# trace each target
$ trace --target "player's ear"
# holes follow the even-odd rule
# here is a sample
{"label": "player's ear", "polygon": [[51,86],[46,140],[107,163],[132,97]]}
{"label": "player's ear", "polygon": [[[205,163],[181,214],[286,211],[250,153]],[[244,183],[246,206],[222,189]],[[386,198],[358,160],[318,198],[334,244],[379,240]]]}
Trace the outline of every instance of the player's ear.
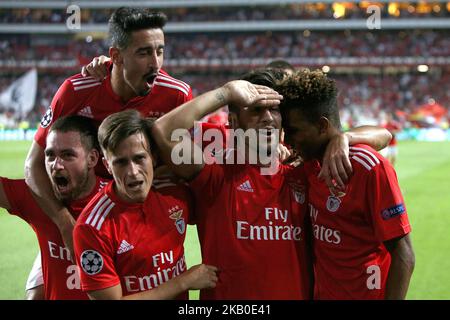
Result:
{"label": "player's ear", "polygon": [[108,162],[106,158],[103,155],[102,160],[102,161],[105,167],[110,175],[113,176],[113,174]]}
{"label": "player's ear", "polygon": [[327,134],[329,129],[331,125],[331,124],[328,118],[322,116],[319,120],[317,124],[318,128],[320,134]]}
{"label": "player's ear", "polygon": [[97,165],[99,158],[100,155],[98,150],[97,149],[93,149],[89,152],[88,157],[88,167],[89,169],[93,168]]}
{"label": "player's ear", "polygon": [[110,47],[109,50],[109,54],[111,59],[113,63],[113,64],[118,65],[122,65],[123,63],[123,58],[121,53],[119,49],[115,47]]}

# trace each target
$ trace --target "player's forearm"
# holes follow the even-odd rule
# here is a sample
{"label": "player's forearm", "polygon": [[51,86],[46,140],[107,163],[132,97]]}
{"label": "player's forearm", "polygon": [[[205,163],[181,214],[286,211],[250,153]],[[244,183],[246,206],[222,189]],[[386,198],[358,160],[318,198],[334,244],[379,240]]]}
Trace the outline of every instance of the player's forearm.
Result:
{"label": "player's forearm", "polygon": [[195,121],[198,121],[206,115],[215,111],[228,103],[228,91],[222,87],[208,92],[184,104],[168,113],[157,120],[154,125],[156,127],[163,133],[165,139],[170,140],[170,137],[173,131],[180,128],[189,129],[193,127]]}
{"label": "player's forearm", "polygon": [[351,129],[345,133],[349,141],[349,145],[361,144],[365,144],[370,146],[376,150],[380,150],[384,148],[388,145],[392,138],[392,134],[386,129],[375,126],[362,126]]}
{"label": "player's forearm", "polygon": [[405,299],[408,290],[410,279],[412,275],[415,263],[415,257],[409,238],[403,238],[387,246],[391,254],[391,263],[386,286],[385,299],[390,300],[401,300]]}
{"label": "player's forearm", "polygon": [[[212,112],[227,103],[226,90],[219,88],[204,94],[192,100],[173,110],[157,120],[155,122],[152,128],[152,135],[158,147],[159,153],[164,162],[169,165],[176,175],[184,179],[190,180],[198,174],[203,167],[203,158],[200,156],[198,160],[194,160],[196,154],[202,155],[201,149],[192,142],[191,137],[186,134],[181,133],[183,138],[179,135],[175,135],[173,140],[171,135],[175,133],[177,129],[189,129],[193,127],[195,121],[199,120],[207,114]],[[197,150],[189,153],[192,161],[186,163],[174,163],[174,152],[177,159],[179,155],[177,149],[189,152],[185,150]]]}

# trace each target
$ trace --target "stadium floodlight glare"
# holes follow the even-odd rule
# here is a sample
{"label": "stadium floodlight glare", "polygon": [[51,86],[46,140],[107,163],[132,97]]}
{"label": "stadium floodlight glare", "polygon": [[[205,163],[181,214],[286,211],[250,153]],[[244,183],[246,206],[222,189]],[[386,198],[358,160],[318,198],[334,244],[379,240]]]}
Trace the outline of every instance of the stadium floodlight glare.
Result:
{"label": "stadium floodlight glare", "polygon": [[322,67],[322,71],[325,73],[331,72],[330,71],[330,67],[326,65]]}
{"label": "stadium floodlight glare", "polygon": [[421,64],[423,65],[418,65],[417,68],[418,71],[424,73],[428,71],[429,69],[428,65],[425,65]]}
{"label": "stadium floodlight glare", "polygon": [[334,18],[337,19],[344,17],[345,17],[346,11],[346,7],[343,5],[345,4],[337,3],[333,3],[332,8],[334,12],[333,15]]}

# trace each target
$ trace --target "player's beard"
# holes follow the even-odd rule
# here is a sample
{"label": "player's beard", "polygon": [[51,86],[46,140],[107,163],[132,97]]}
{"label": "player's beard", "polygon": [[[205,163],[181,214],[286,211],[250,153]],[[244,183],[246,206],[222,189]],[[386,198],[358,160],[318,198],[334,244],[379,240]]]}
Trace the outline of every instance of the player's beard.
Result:
{"label": "player's beard", "polygon": [[81,174],[75,176],[70,178],[75,180],[73,181],[69,181],[69,183],[74,183],[75,181],[74,186],[71,191],[65,194],[61,194],[58,189],[57,186],[53,185],[54,192],[58,200],[63,202],[66,203],[76,200],[85,192],[89,182],[89,169],[86,167]]}

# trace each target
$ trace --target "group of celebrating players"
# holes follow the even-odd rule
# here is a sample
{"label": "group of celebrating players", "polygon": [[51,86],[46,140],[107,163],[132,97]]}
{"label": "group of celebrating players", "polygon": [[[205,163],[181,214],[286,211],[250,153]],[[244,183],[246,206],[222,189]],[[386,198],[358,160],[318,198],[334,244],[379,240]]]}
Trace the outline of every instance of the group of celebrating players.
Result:
{"label": "group of celebrating players", "polygon": [[[37,234],[40,250],[27,283],[27,297],[33,299],[186,299],[189,289],[200,289],[200,299],[298,300],[303,299],[405,299],[414,266],[414,255],[409,234],[411,229],[394,168],[376,152],[388,144],[391,136],[384,128],[361,127],[342,134],[336,97],[338,93],[335,82],[319,71],[281,69],[273,66],[253,71],[193,99],[189,85],[168,75],[163,69],[165,15],[142,9],[120,8],[113,13],[109,21],[110,59],[96,59],[82,72],[65,80],[56,94],[39,127],[25,163],[25,179],[0,178],[0,206],[29,223]],[[243,148],[230,149],[224,140],[222,153],[215,150],[214,162],[195,159],[196,149],[202,154],[205,148],[193,139],[183,140],[193,152],[187,155],[190,161],[179,162],[173,157],[182,142],[173,138],[173,132],[179,129],[192,130],[195,122],[223,107],[228,106],[228,128],[265,133],[265,139],[247,142]],[[188,224],[196,224],[201,248],[202,264],[187,268],[183,247]],[[274,173],[262,174],[267,163],[249,163],[249,153],[283,149],[271,154],[276,161]],[[244,162],[223,161],[242,154]],[[286,148],[278,139],[285,135]],[[228,129],[218,125],[217,130],[224,132]]]}

